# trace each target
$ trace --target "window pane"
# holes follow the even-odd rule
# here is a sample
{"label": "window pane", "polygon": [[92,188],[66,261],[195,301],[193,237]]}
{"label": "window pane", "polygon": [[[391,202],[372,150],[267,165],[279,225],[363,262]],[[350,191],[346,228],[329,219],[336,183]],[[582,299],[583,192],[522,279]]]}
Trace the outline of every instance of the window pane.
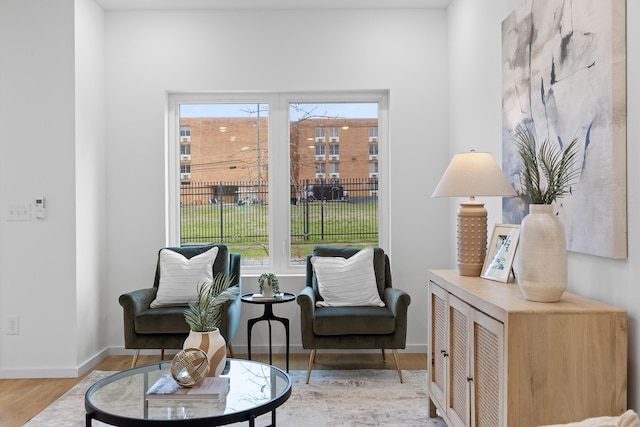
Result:
{"label": "window pane", "polygon": [[331,127],[329,128],[330,140],[332,142],[337,142],[339,139],[339,128],[337,127]]}
{"label": "window pane", "polygon": [[[371,142],[378,139],[378,103],[293,103],[289,104],[290,128],[291,232],[290,264],[303,265],[307,254],[311,253],[315,246],[320,245],[365,247],[378,245],[378,224],[377,143],[375,149],[375,160],[371,160]],[[325,156],[325,143],[329,143],[329,155]]]}
{"label": "window pane", "polygon": [[369,139],[371,142],[376,141],[377,141],[378,135],[378,128],[376,125],[375,127],[371,127],[369,130]]}
{"label": "window pane", "polygon": [[[209,243],[223,243],[229,246],[232,252],[242,254],[242,264],[263,264],[268,262],[269,232],[268,204],[269,200],[268,181],[269,154],[268,149],[268,104],[232,104],[213,103],[209,104],[180,104],[180,132],[181,136],[180,159],[181,184],[180,193],[180,244]],[[183,138],[188,135],[190,144],[184,145]]]}

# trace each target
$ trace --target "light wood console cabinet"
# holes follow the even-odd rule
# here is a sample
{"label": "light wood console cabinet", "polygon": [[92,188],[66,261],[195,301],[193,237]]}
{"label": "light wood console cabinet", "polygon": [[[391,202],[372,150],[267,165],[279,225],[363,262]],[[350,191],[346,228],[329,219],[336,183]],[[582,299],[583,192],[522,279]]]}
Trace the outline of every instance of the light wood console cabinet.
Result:
{"label": "light wood console cabinet", "polygon": [[579,421],[591,417],[622,414],[627,408],[627,314],[624,310],[567,292],[559,303],[538,303],[525,300],[517,285],[500,283],[476,277],[459,276],[455,270],[434,270],[429,273],[428,293],[429,393],[429,411],[432,417],[438,412],[449,426],[494,427],[526,427]]}

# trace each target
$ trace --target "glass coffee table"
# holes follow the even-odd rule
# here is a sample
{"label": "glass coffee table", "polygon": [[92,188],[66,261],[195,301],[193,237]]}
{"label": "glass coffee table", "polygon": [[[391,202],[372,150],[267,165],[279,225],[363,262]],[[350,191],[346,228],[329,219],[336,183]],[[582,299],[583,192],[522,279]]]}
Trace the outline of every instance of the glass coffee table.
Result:
{"label": "glass coffee table", "polygon": [[291,381],[288,375],[280,369],[260,362],[227,358],[227,365],[221,376],[230,377],[230,386],[228,394],[220,399],[160,399],[146,400],[145,392],[162,376],[170,376],[171,361],[149,364],[119,372],[100,380],[88,389],[85,395],[86,425],[90,427],[93,419],[115,426],[217,426],[246,421],[253,427],[257,416],[270,412],[272,416],[272,426],[276,427],[276,408],[282,405],[291,395]]}

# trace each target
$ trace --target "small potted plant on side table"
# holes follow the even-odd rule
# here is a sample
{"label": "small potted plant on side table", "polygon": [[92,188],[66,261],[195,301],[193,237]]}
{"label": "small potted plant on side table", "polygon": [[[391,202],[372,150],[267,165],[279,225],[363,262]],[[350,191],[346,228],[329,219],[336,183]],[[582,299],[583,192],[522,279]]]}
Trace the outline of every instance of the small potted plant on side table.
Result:
{"label": "small potted plant on side table", "polygon": [[265,297],[269,297],[278,298],[280,293],[279,286],[279,282],[277,277],[272,273],[264,273],[259,276],[258,281],[259,287],[261,294]]}

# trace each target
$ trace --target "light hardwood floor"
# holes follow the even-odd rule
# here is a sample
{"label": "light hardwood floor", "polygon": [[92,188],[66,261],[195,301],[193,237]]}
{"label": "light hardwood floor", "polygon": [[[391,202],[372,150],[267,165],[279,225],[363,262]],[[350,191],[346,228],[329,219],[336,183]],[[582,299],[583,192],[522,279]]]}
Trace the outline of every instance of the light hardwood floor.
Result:
{"label": "light hardwood floor", "polygon": [[[45,408],[80,381],[82,378],[8,379],[0,379],[0,427],[17,427],[21,426]],[[323,353],[319,351],[316,357],[315,369],[396,369],[391,352],[386,351],[386,363],[382,361],[381,353],[353,354]],[[399,353],[400,362],[402,370],[422,370],[427,368],[427,360],[426,353]],[[95,366],[95,370],[118,371],[130,368],[132,358],[128,356],[110,356]],[[289,370],[307,370],[308,354],[291,354]],[[275,354],[273,358],[273,364],[282,369],[286,367],[284,354]],[[155,362],[159,359],[159,356],[139,356],[138,365]],[[252,359],[267,363],[269,362],[269,354],[256,354]],[[234,354],[235,358],[246,358],[246,355]]]}

